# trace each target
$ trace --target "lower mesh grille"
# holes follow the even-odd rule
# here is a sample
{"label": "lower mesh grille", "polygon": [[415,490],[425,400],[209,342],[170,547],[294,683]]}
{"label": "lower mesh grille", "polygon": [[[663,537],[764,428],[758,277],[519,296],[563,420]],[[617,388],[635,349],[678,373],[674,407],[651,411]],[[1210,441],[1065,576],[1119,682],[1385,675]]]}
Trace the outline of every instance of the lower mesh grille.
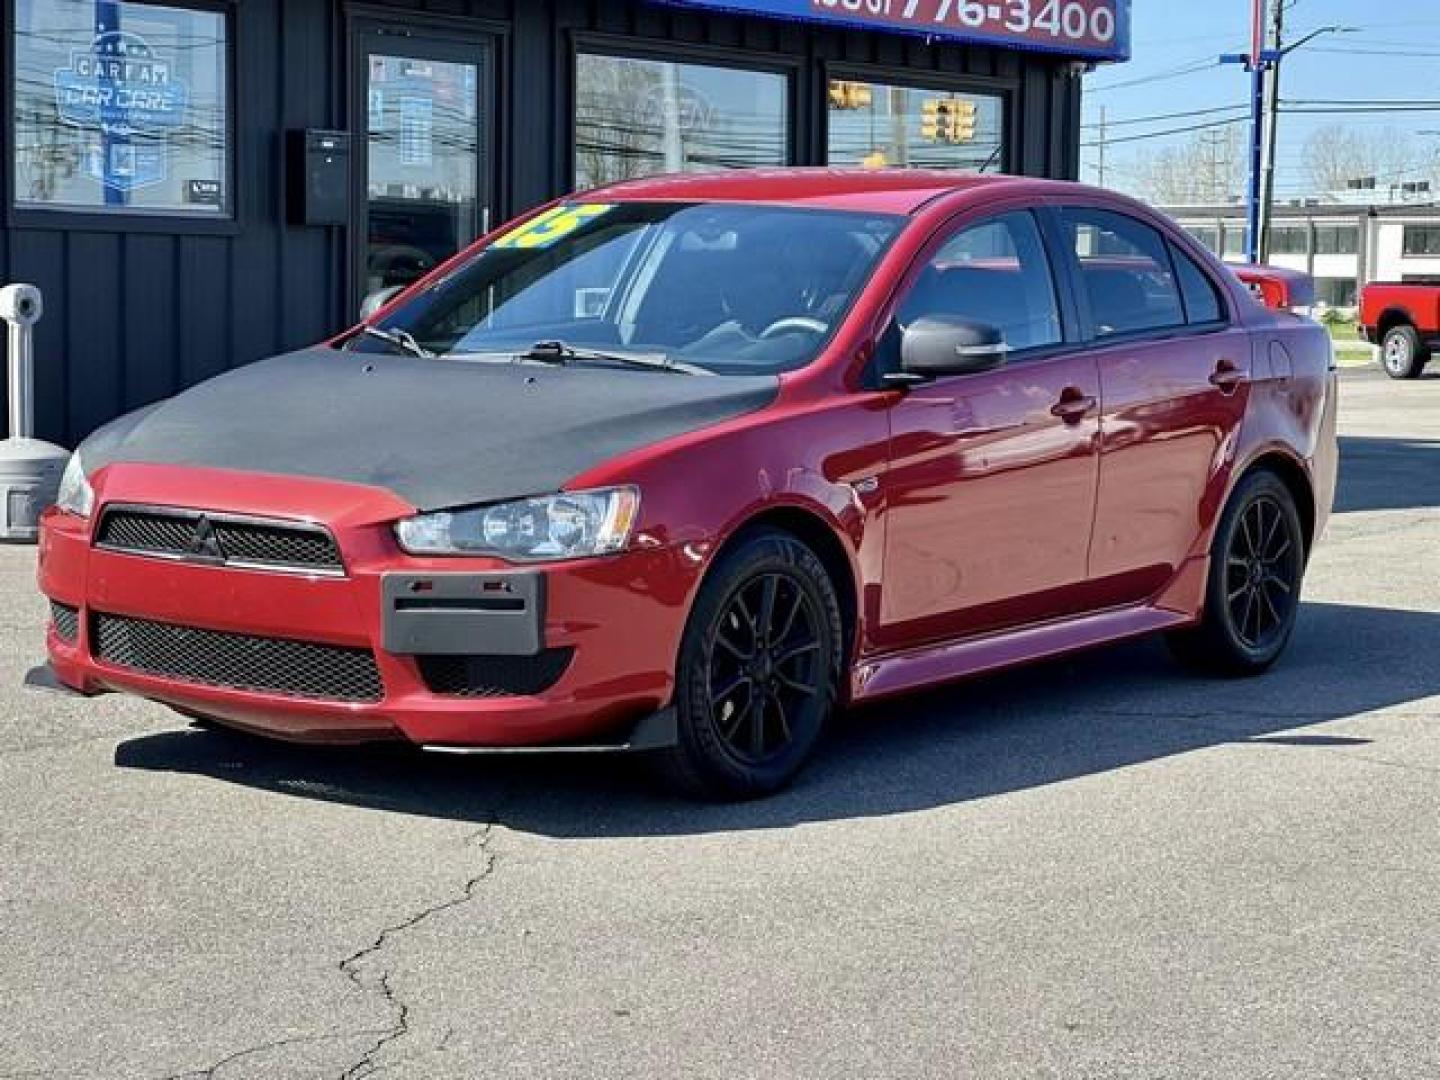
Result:
{"label": "lower mesh grille", "polygon": [[79,617],[78,609],[52,600],[50,604],[52,626],[57,637],[63,641],[73,643],[78,639]]}
{"label": "lower mesh grille", "polygon": [[483,698],[533,695],[546,691],[556,683],[569,665],[574,651],[568,648],[543,650],[535,656],[498,656],[494,655],[446,656],[431,655],[416,658],[422,677],[431,692],[443,696]]}
{"label": "lower mesh grille", "polygon": [[172,679],[211,686],[316,699],[344,701],[378,701],[384,691],[371,650],[215,631],[97,613],[92,624],[92,645],[97,659],[112,665]]}

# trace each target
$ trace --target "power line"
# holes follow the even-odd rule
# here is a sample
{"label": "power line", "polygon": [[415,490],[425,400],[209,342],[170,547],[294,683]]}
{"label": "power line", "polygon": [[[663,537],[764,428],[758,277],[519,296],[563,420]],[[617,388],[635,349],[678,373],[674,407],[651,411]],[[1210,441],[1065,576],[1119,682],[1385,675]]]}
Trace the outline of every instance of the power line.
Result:
{"label": "power line", "polygon": [[[1108,140],[1108,145],[1114,145],[1214,129],[1249,122],[1249,116],[1239,116],[1237,117],[1173,128],[1161,131],[1125,136]],[[1098,140],[1086,143],[1082,142],[1082,148],[1097,148],[1100,144]]]}
{"label": "power line", "polygon": [[[1232,105],[1137,117],[1118,120],[1107,120],[1107,127],[1116,127],[1181,119],[1188,119],[1245,109],[1249,107],[1241,103]],[[1096,123],[1081,124],[1083,130],[1102,126]]]}
{"label": "power line", "polygon": [[1149,75],[1098,86],[1087,87],[1086,92],[1090,94],[1104,93],[1109,91],[1179,78],[1217,66],[1217,61],[1211,57],[1201,61],[1194,61],[1176,68]]}

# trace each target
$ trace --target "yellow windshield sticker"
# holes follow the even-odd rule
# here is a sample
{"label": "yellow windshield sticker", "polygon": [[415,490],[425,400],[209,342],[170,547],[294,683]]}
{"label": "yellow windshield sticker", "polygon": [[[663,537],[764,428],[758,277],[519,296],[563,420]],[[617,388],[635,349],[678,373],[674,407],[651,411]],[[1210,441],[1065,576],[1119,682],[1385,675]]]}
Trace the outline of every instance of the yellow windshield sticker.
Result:
{"label": "yellow windshield sticker", "polygon": [[551,208],[497,239],[491,246],[498,249],[519,249],[538,250],[547,248],[575,232],[588,223],[604,215],[614,209],[614,204],[565,204]]}

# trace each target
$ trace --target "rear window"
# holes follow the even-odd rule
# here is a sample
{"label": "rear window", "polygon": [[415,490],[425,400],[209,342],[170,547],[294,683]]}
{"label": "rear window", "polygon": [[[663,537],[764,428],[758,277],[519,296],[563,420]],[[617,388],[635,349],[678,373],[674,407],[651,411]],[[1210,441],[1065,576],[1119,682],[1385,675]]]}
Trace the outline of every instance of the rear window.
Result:
{"label": "rear window", "polygon": [[1189,256],[1172,244],[1170,248],[1179,282],[1189,323],[1194,325],[1218,322],[1224,318],[1224,308],[1216,288],[1211,280]]}

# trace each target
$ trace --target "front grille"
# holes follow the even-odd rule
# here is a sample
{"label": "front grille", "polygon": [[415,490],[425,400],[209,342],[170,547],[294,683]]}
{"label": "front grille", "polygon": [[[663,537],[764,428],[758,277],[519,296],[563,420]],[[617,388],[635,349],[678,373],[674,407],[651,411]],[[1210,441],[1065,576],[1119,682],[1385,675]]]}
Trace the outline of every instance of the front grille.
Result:
{"label": "front grille", "polygon": [[384,692],[373,652],[364,649],[216,631],[97,613],[92,624],[92,648],[102,662],[152,675],[216,687],[336,701],[378,701]]}
{"label": "front grille", "polygon": [[553,648],[531,656],[463,655],[427,655],[416,658],[421,674],[430,692],[444,696],[484,698],[533,695],[546,691],[555,684],[570,664],[573,653],[571,648]]}
{"label": "front grille", "polygon": [[[96,541],[101,547],[128,552],[223,563],[237,563],[272,568],[337,573],[344,570],[337,545],[329,532],[318,526],[242,519],[193,511],[116,508],[105,513]],[[209,531],[212,543],[207,543],[202,531]]]}
{"label": "front grille", "polygon": [[74,643],[78,640],[79,617],[78,609],[52,600],[50,604],[52,625],[55,633],[59,639],[68,643]]}

